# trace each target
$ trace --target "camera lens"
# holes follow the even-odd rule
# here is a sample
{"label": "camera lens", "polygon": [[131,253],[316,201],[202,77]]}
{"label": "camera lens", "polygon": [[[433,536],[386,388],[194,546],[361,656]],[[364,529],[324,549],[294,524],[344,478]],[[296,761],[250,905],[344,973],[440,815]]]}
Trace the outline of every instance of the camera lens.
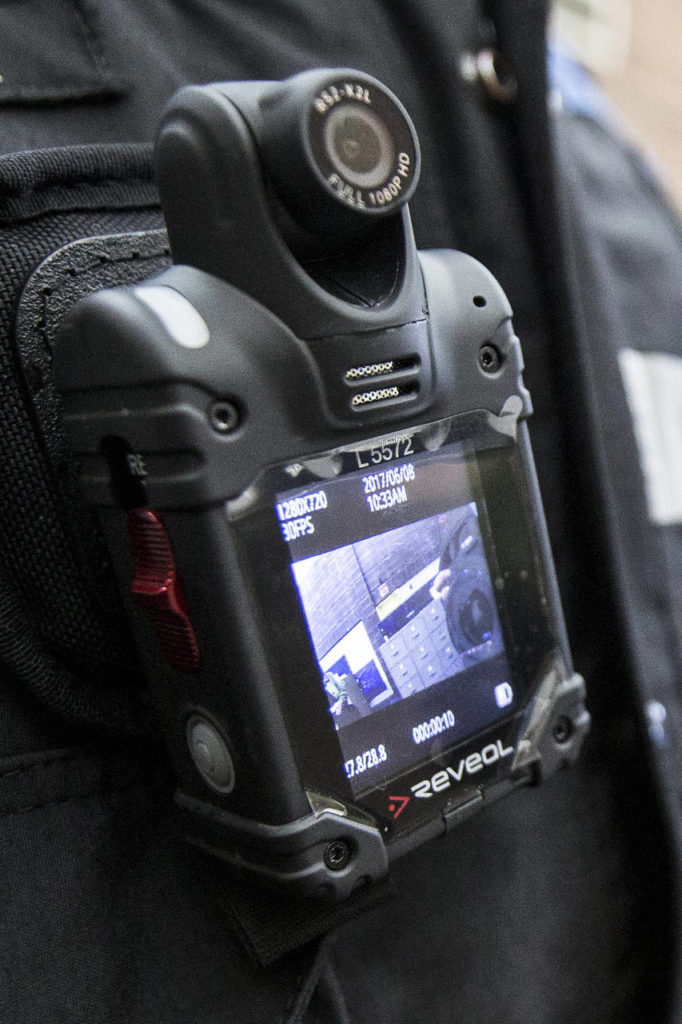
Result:
{"label": "camera lens", "polygon": [[487,578],[487,572],[483,563],[473,555],[465,560],[465,566],[456,571],[450,587],[446,603],[446,622],[454,647],[461,653],[474,660],[486,656],[488,646],[495,636],[497,624],[494,602]]}
{"label": "camera lens", "polygon": [[[382,232],[375,219],[391,219],[411,197],[417,185],[420,165],[419,143],[411,119],[397,98],[376,79],[352,69],[322,69],[302,73],[266,89],[259,103],[256,137],[280,223],[292,248],[299,253],[313,240],[322,239],[325,246],[336,239]],[[393,223],[386,226],[386,233],[395,229]]]}
{"label": "camera lens", "polygon": [[[316,212],[324,206],[327,211],[341,207],[351,208],[355,213],[354,226],[366,218],[391,214],[408,200],[415,188],[419,170],[419,149],[416,134],[407,113],[394,95],[374,79],[355,71],[330,74],[326,72],[308,80],[307,111],[298,123],[302,130],[303,158],[295,181],[292,174],[289,181],[287,201]],[[347,217],[344,223],[348,226],[352,223]]]}
{"label": "camera lens", "polygon": [[360,188],[375,188],[383,184],[394,164],[396,155],[392,137],[384,121],[374,111],[340,104],[330,112],[324,127],[324,142],[331,162],[339,173],[351,184]]}
{"label": "camera lens", "polygon": [[458,607],[459,626],[470,647],[478,646],[491,638],[495,622],[491,603],[489,597],[478,587],[474,587],[467,596],[466,600]]}

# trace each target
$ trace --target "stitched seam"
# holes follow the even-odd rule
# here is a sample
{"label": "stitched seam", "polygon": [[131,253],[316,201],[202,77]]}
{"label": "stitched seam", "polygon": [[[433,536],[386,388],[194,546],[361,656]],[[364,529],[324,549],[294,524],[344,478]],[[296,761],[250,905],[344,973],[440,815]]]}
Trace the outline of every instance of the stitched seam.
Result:
{"label": "stitched seam", "polygon": [[21,775],[30,775],[39,771],[50,768],[56,765],[61,765],[78,759],[84,757],[81,751],[75,751],[61,756],[57,755],[47,760],[33,764],[15,768],[0,774],[0,781]]}
{"label": "stitched seam", "polygon": [[120,788],[102,789],[97,789],[89,793],[65,797],[12,809],[4,812],[0,811],[0,820],[16,815],[28,813],[46,808],[100,798],[107,795],[112,797],[121,796],[136,790],[144,790],[149,788],[140,782],[134,782]]}
{"label": "stitched seam", "polygon": [[124,185],[137,184],[148,186],[153,184],[154,180],[153,176],[146,177],[138,176],[119,178],[106,177],[87,179],[77,182],[59,179],[22,188],[14,189],[5,189],[1,194],[13,198],[34,194],[45,193],[55,190],[69,189],[74,190],[101,187],[106,188]]}
{"label": "stitched seam", "polygon": [[66,80],[62,84],[50,86],[14,85],[11,92],[5,91],[0,98],[0,103],[9,105],[13,101],[20,99],[68,99],[78,95],[96,90],[100,92],[111,91],[114,86],[101,78],[91,77],[84,75],[80,79]]}
{"label": "stitched seam", "polygon": [[90,19],[90,14],[86,12],[78,0],[72,0],[72,4],[80,30],[82,40],[85,48],[89,53],[95,67],[103,77],[109,77],[110,69],[106,59],[103,46],[95,25]]}
{"label": "stitched seam", "polygon": [[114,257],[105,255],[99,256],[86,265],[79,268],[69,265],[58,272],[61,280],[52,285],[47,285],[40,290],[42,305],[40,316],[34,323],[34,329],[43,334],[50,320],[49,311],[49,301],[52,296],[67,283],[93,271],[100,266],[137,262],[143,263],[156,259],[160,256],[170,254],[169,246],[162,246],[156,251],[142,255],[138,251],[132,250],[127,254]]}
{"label": "stitched seam", "polygon": [[92,66],[79,77],[62,77],[58,85],[43,87],[26,84],[17,86],[8,81],[9,90],[3,92],[0,102],[10,103],[17,100],[34,98],[50,100],[75,98],[96,90],[102,93],[120,88],[113,75],[113,70],[109,61],[96,12],[87,10],[80,0],[71,0],[66,5],[73,18],[74,35],[79,45],[78,56],[82,64],[84,56]]}
{"label": "stitched seam", "polygon": [[[87,265],[80,268],[70,265],[63,269],[59,273],[63,280],[56,285],[59,287],[68,280],[72,280],[90,272],[100,265],[112,265],[130,262],[143,262],[156,259],[160,256],[169,254],[170,250],[166,245],[154,252],[142,254],[134,250],[124,255],[113,257],[105,255],[98,257]],[[41,291],[41,296],[50,297],[54,292],[54,286],[46,285]]]}
{"label": "stitched seam", "polygon": [[[165,245],[153,252],[142,254],[134,249],[123,255],[113,257],[108,255],[99,256],[88,264],[80,268],[70,265],[60,271],[60,277],[67,279],[74,279],[93,270],[100,265],[111,265],[137,261],[142,262],[151,260],[170,253],[169,247]],[[53,287],[47,286],[40,293],[49,296],[53,291]]]}

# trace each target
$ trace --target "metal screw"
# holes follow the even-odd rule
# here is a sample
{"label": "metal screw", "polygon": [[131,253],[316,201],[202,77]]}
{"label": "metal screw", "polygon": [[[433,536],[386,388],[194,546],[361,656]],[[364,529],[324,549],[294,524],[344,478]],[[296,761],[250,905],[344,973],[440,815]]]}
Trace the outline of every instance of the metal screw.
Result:
{"label": "metal screw", "polygon": [[565,744],[572,736],[574,729],[572,721],[564,715],[558,719],[553,728],[553,737],[558,744]]}
{"label": "metal screw", "polygon": [[498,371],[502,362],[499,351],[492,344],[485,344],[480,349],[478,355],[478,361],[482,370],[487,373],[492,374]]}
{"label": "metal screw", "polygon": [[209,410],[209,419],[213,428],[220,433],[228,433],[235,430],[239,422],[239,413],[235,405],[231,402],[227,400],[217,400],[211,406]]}
{"label": "metal screw", "polygon": [[351,851],[348,843],[343,840],[335,840],[329,843],[324,853],[324,861],[327,867],[333,871],[339,871],[346,867],[351,858]]}

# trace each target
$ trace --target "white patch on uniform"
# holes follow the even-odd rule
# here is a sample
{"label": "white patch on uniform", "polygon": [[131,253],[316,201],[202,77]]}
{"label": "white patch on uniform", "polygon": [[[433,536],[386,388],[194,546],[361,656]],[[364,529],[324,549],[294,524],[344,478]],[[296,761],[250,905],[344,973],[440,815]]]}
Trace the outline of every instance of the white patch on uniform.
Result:
{"label": "white patch on uniform", "polygon": [[664,353],[646,353],[624,348],[619,354],[619,361],[638,445],[650,519],[658,525],[668,525],[682,522],[682,357]]}

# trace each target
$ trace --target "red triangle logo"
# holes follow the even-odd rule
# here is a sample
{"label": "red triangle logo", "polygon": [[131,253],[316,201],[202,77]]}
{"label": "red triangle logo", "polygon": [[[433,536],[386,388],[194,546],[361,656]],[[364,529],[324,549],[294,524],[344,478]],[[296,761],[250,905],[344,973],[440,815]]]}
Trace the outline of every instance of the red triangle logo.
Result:
{"label": "red triangle logo", "polygon": [[408,796],[389,796],[389,803],[388,810],[396,820],[397,819],[409,802],[411,798]]}

